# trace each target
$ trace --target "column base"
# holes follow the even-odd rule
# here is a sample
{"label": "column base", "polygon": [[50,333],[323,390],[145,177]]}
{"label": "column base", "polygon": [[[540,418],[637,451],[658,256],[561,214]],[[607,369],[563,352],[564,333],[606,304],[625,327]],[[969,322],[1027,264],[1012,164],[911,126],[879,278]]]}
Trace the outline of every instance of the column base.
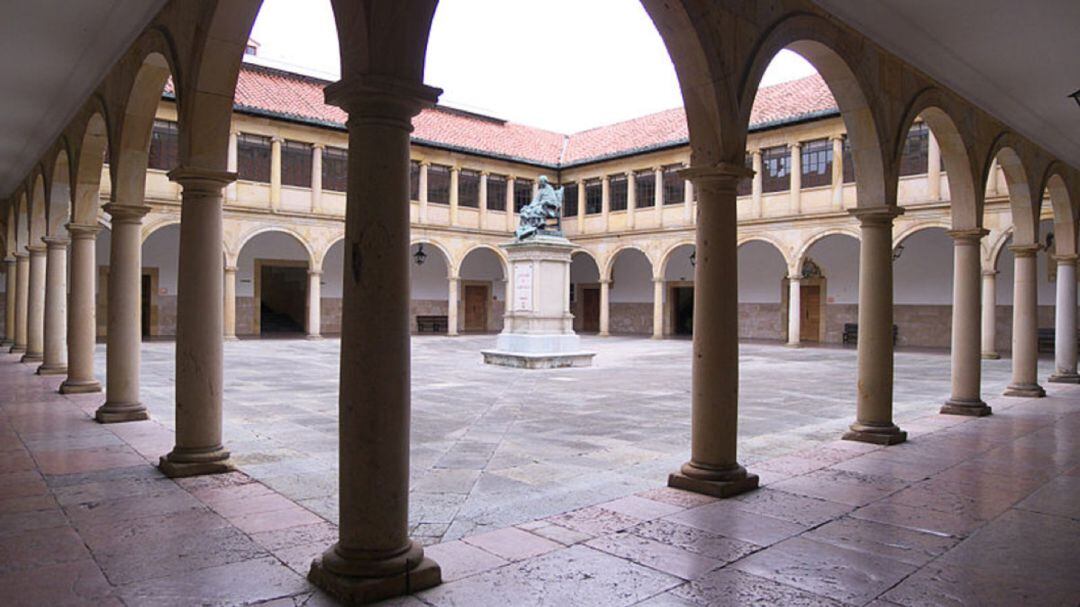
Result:
{"label": "column base", "polygon": [[1036,383],[1032,384],[1015,384],[1009,385],[1003,394],[1006,396],[1016,397],[1039,398],[1046,396],[1045,389]]}
{"label": "column base", "polygon": [[[420,556],[420,562],[414,567],[408,569],[409,559],[399,556],[389,559],[387,563],[373,563],[365,562],[355,565],[359,569],[365,569],[375,565],[375,569],[384,569],[374,576],[349,575],[332,571],[334,567],[349,569],[352,564],[336,553],[336,544],[321,556],[314,559],[307,577],[310,582],[347,605],[360,605],[410,594],[437,586],[442,582],[440,567],[434,560]],[[418,546],[411,545],[406,554],[417,552],[422,555]],[[401,560],[401,567],[389,567]],[[332,566],[327,566],[328,560]]]}
{"label": "column base", "polygon": [[997,360],[1001,358],[1000,354],[993,352],[985,352],[981,354],[981,359],[993,360]]}
{"label": "column base", "polygon": [[102,391],[102,386],[97,380],[79,381],[73,381],[69,379],[65,381],[59,386],[59,394],[72,394],[95,393]]}
{"label": "column base", "polygon": [[206,449],[185,449],[176,447],[168,454],[160,458],[158,467],[168,478],[179,478],[231,472],[236,469],[230,458],[230,452],[220,445]]}
{"label": "column base", "polygon": [[872,425],[856,422],[850,426],[850,430],[842,436],[843,440],[855,441],[888,446],[906,442],[907,433],[898,428],[895,424],[881,425]]}
{"label": "column base", "polygon": [[100,423],[118,423],[149,420],[149,415],[147,409],[141,402],[129,403],[116,403],[105,401],[107,402],[97,409],[95,413],[95,420]]}
{"label": "column base", "polygon": [[49,375],[67,375],[67,365],[51,365],[43,364],[37,368],[36,374],[48,376]]}
{"label": "column base", "polygon": [[668,487],[675,488],[720,498],[732,497],[759,488],[759,478],[756,474],[748,473],[743,466],[736,464],[734,468],[727,470],[711,470],[701,468],[691,462],[682,465],[681,470],[669,474]]}
{"label": "column base", "polygon": [[801,348],[803,347],[801,343],[791,343],[789,342],[784,344],[785,347],[796,349]]}
{"label": "column base", "polygon": [[992,408],[984,402],[980,400],[970,401],[965,401],[950,399],[944,403],[939,412],[942,414],[955,415],[962,415],[978,417],[987,416],[992,414]]}
{"label": "column base", "polygon": [[229,336],[227,335],[223,337],[223,341],[227,342],[238,341],[239,341],[238,337],[234,335]]}
{"label": "column base", "polygon": [[651,339],[657,340],[661,340],[665,337],[662,335],[653,334],[651,337]]}
{"label": "column base", "polygon": [[305,339],[309,340],[310,341],[320,341],[324,339],[323,336],[319,335],[306,335]]}
{"label": "column base", "polygon": [[43,353],[35,353],[27,352],[21,357],[20,362],[24,363],[28,363],[39,362],[43,361]]}
{"label": "column base", "polygon": [[26,349],[25,346],[19,346],[13,344],[8,351],[9,353],[14,354],[20,354],[25,353]]}
{"label": "column base", "polygon": [[1049,376],[1048,381],[1053,383],[1057,383],[1080,384],[1080,374],[1074,373],[1066,373],[1060,374],[1056,373]]}

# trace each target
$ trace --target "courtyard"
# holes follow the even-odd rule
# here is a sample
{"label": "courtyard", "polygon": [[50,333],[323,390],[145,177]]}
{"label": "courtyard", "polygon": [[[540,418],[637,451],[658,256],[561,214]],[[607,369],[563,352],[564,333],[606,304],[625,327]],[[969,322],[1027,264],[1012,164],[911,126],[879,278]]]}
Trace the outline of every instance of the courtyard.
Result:
{"label": "courtyard", "polygon": [[[667,475],[686,460],[690,443],[690,341],[583,336],[584,347],[598,353],[592,368],[531,371],[483,365],[479,351],[495,342],[492,335],[413,338],[410,535],[427,544],[451,540],[546,517],[664,485]],[[338,522],[338,340],[237,340],[226,344],[225,442],[240,470],[329,521]],[[740,359],[740,459],[767,482],[770,475],[753,464],[836,441],[854,418],[856,351],[852,348],[789,348],[770,343],[742,343]],[[935,414],[950,391],[949,358],[943,351],[900,352],[896,356],[895,417],[903,429],[906,421]],[[171,447],[175,410],[173,387],[174,345],[170,342],[143,343],[142,396],[154,420],[165,428],[146,440],[160,440],[160,455]],[[984,396],[998,396],[1009,382],[1009,359],[983,361]],[[96,366],[104,383],[104,347],[98,346]],[[1052,360],[1041,360],[1040,377],[1052,371]]]}

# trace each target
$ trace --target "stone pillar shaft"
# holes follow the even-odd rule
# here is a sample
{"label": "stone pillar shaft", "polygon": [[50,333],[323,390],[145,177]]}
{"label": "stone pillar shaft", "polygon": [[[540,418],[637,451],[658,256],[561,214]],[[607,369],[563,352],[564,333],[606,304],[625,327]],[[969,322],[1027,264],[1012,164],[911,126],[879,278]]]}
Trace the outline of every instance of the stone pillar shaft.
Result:
{"label": "stone pillar shaft", "polygon": [[449,224],[454,227],[458,224],[460,168],[456,167],[452,167],[450,171],[449,214]]}
{"label": "stone pillar shaft", "polygon": [[17,271],[15,257],[9,257],[3,260],[5,267],[5,327],[4,340],[0,344],[5,347],[9,347],[13,345],[15,341],[15,320]]}
{"label": "stone pillar shaft", "polygon": [[664,336],[664,322],[663,313],[664,307],[663,303],[665,282],[663,277],[653,278],[654,287],[653,300],[653,331],[652,338],[661,340]]}
{"label": "stone pillar shaft", "polygon": [[320,144],[314,144],[312,151],[312,159],[311,192],[312,199],[311,204],[311,209],[312,213],[321,213],[321,202],[323,189],[322,176],[323,171],[322,168],[324,145]]}
{"label": "stone pillar shaft", "polygon": [[889,445],[906,441],[906,432],[901,431],[892,421],[893,397],[893,329],[892,228],[893,218],[903,212],[897,207],[873,207],[853,210],[852,214],[861,222],[861,233],[859,271],[858,339],[858,380],[856,421],[843,439]]}
{"label": "stone pillar shaft", "polygon": [[505,211],[506,215],[506,230],[510,232],[515,232],[516,227],[514,208],[514,192],[516,180],[513,176],[509,176],[506,182],[507,186],[506,193]]}
{"label": "stone pillar shaft", "polygon": [[951,395],[941,409],[941,413],[980,416],[989,415],[992,411],[981,398],[980,279],[980,241],[988,232],[982,229],[952,230],[949,235],[954,239],[954,265],[951,344]]}
{"label": "stone pillar shaft", "polygon": [[85,393],[101,391],[101,386],[94,376],[94,350],[96,342],[96,303],[95,299],[96,265],[96,236],[101,229],[97,226],[69,224],[68,229],[72,239],[71,248],[70,289],[68,295],[67,344],[68,350],[68,376],[59,389],[61,393]]}
{"label": "stone pillar shaft", "polygon": [[999,359],[1000,355],[996,351],[996,270],[983,270],[982,275],[982,301],[981,320],[982,332],[981,336],[982,348],[981,358],[986,359]]}
{"label": "stone pillar shaft", "polygon": [[790,277],[789,282],[788,337],[787,346],[796,347],[800,346],[801,340],[801,279],[798,277]]}
{"label": "stone pillar shaft", "polygon": [[636,199],[636,183],[634,171],[626,171],[627,203],[626,227],[631,230],[634,229],[635,221]]}
{"label": "stone pillar shaft", "polygon": [[459,322],[458,318],[459,306],[459,295],[460,289],[458,276],[452,274],[448,279],[448,319],[447,332],[448,336],[457,336],[459,333]]}
{"label": "stone pillar shaft", "polygon": [[234,266],[226,266],[224,270],[223,297],[223,336],[225,341],[232,341],[237,339],[236,332],[236,280],[237,268]]}
{"label": "stone pillar shaft", "polygon": [[752,209],[751,213],[753,217],[758,218],[763,217],[763,184],[762,161],[762,151],[760,149],[752,151],[752,169],[754,173],[752,177]]}
{"label": "stone pillar shaft", "polygon": [[790,179],[790,211],[792,215],[797,215],[801,214],[801,176],[802,172],[801,163],[801,144],[797,142],[790,144],[790,164],[791,168]]}
{"label": "stone pillar shaft", "polygon": [[941,151],[937,140],[932,131],[928,132],[928,172],[927,176],[928,184],[928,198],[932,201],[936,201],[941,199]]}
{"label": "stone pillar shaft", "polygon": [[686,168],[682,175],[693,180],[698,192],[698,218],[696,242],[692,387],[692,431],[690,460],[668,478],[670,486],[720,497],[727,497],[758,487],[758,476],[748,473],[736,460],[738,409],[738,294],[732,285],[737,285],[736,224],[736,188],[738,180],[747,176],[745,167],[741,164]]}
{"label": "stone pillar shaft", "polygon": [[586,234],[586,182],[580,180],[577,182],[578,188],[577,192],[578,198],[577,216],[578,220],[578,230],[579,234]]}
{"label": "stone pillar shaft", "polygon": [[66,374],[67,368],[67,255],[69,240],[65,237],[43,238],[47,246],[46,278],[45,295],[44,344],[43,363],[38,369],[38,375]]}
{"label": "stone pillar shaft", "polygon": [[21,362],[37,362],[43,360],[44,340],[44,320],[46,265],[46,247],[41,245],[27,246],[29,253],[29,264],[27,318],[27,334],[26,351]]}
{"label": "stone pillar shaft", "polygon": [[599,336],[606,336],[610,335],[609,331],[610,313],[610,289],[611,279],[602,279],[600,282],[600,305]]}
{"label": "stone pillar shaft", "polygon": [[112,230],[110,242],[110,262],[108,282],[106,382],[106,401],[94,414],[98,422],[105,423],[144,420],[149,418],[145,406],[140,402],[141,330],[141,220],[150,207],[110,203],[104,208],[112,217]]}
{"label": "stone pillar shaft", "polygon": [[270,181],[270,207],[272,211],[280,210],[281,204],[282,178],[282,160],[281,147],[283,142],[282,138],[276,136],[271,138],[271,158]]}
{"label": "stone pillar shaft", "polygon": [[428,194],[428,175],[430,163],[425,161],[420,163],[418,181],[418,207],[419,221],[422,225],[427,222]]}
{"label": "stone pillar shaft", "polygon": [[14,326],[14,341],[10,353],[25,353],[27,343],[27,317],[29,282],[29,254],[24,252],[16,252],[15,256],[16,262],[16,276]]}
{"label": "stone pillar shaft", "polygon": [[1059,383],[1080,383],[1080,376],[1077,372],[1077,285],[1076,274],[1077,256],[1073,255],[1054,256],[1057,264],[1055,322],[1055,372],[1050,376],[1049,381]]}
{"label": "stone pillar shaft", "polygon": [[235,174],[183,167],[170,171],[169,178],[182,186],[177,299],[176,370],[176,444],[171,452],[159,459],[159,469],[171,478],[231,471],[233,467],[222,441],[223,349],[223,231],[222,194],[224,187],[235,179]]}
{"label": "stone pillar shaft", "polygon": [[843,136],[835,136],[830,138],[832,145],[832,171],[831,175],[832,201],[832,205],[833,209],[838,211],[843,208],[844,166],[843,149]]}
{"label": "stone pillar shaft", "polygon": [[1041,248],[1037,245],[1012,245],[1009,249],[1015,254],[1012,350],[1012,381],[1004,393],[1006,396],[1037,397],[1045,396],[1045,390],[1038,384],[1037,371],[1037,359],[1038,355],[1037,342],[1037,271],[1036,254]]}
{"label": "stone pillar shaft", "polygon": [[321,285],[322,271],[308,270],[308,277],[307,299],[306,310],[306,330],[308,339],[321,339]]}

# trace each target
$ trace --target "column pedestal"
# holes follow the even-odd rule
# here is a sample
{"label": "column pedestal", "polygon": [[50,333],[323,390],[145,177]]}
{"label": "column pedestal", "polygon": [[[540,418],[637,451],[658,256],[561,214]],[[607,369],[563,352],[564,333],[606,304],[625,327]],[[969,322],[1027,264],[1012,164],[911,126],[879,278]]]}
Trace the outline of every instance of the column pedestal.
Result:
{"label": "column pedestal", "polygon": [[44,327],[46,260],[46,247],[41,245],[27,246],[29,253],[29,264],[27,318],[27,335],[26,350],[20,362],[27,363],[39,362],[43,360],[44,346]]}
{"label": "column pedestal", "polygon": [[1037,287],[1036,276],[1037,272],[1036,255],[1041,248],[1037,245],[1011,245],[1010,249],[1015,255],[1012,351],[1012,382],[1004,392],[1004,396],[1025,397],[1045,397],[1045,391],[1037,382],[1037,359],[1038,355],[1037,340]]}
{"label": "column pedestal", "polygon": [[96,341],[96,306],[94,289],[96,268],[95,242],[99,227],[73,224],[68,224],[67,228],[72,239],[71,250],[70,289],[68,297],[68,377],[61,385],[59,390],[61,394],[101,392],[102,387],[94,376],[94,352]]}
{"label": "column pedestal", "polygon": [[973,416],[985,416],[991,414],[991,408],[981,399],[980,312],[980,244],[982,238],[989,232],[982,229],[949,231],[954,241],[954,265],[951,348],[951,370],[952,388],[950,397],[940,409],[940,413]]}
{"label": "column pedestal", "polygon": [[738,328],[738,294],[732,285],[737,285],[736,188],[738,179],[749,176],[744,166],[723,164],[717,166],[691,167],[682,171],[683,177],[691,179],[698,193],[698,219],[696,238],[692,388],[692,420],[691,459],[669,475],[668,486],[723,498],[758,488],[759,476],[747,472],[737,461],[738,387],[739,381]]}
{"label": "column pedestal", "polygon": [[14,253],[16,265],[16,280],[14,314],[14,340],[9,352],[14,354],[25,353],[27,341],[27,317],[29,282],[29,254],[25,252]]}
{"label": "column pedestal", "polygon": [[859,268],[858,343],[857,416],[849,431],[843,435],[843,439],[883,445],[897,444],[906,441],[906,433],[898,428],[892,421],[894,356],[893,334],[892,225],[893,219],[904,211],[896,207],[858,208],[850,212],[860,221],[861,232]]}
{"label": "column pedestal", "polygon": [[67,373],[67,281],[67,262],[68,238],[43,238],[47,248],[44,335],[44,350],[43,363],[37,370],[38,375],[58,375]]}
{"label": "column pedestal", "polygon": [[1077,286],[1076,275],[1077,255],[1061,255],[1054,257],[1057,264],[1057,271],[1055,321],[1055,372],[1048,378],[1049,382],[1080,384],[1080,376],[1077,372]]}

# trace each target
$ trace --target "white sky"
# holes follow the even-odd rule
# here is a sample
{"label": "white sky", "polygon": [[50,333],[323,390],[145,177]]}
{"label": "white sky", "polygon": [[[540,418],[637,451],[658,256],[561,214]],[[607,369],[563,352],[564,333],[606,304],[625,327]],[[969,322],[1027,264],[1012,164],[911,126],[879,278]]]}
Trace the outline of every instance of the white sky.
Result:
{"label": "white sky", "polygon": [[[661,39],[638,0],[440,0],[428,48],[425,83],[445,89],[439,103],[568,134],[682,105],[674,69]],[[265,0],[251,36],[260,44],[259,57],[274,65],[332,79],[339,77],[339,59],[336,34],[329,0]],[[784,51],[771,64],[762,83],[767,85],[803,77],[815,70],[797,54]]]}

